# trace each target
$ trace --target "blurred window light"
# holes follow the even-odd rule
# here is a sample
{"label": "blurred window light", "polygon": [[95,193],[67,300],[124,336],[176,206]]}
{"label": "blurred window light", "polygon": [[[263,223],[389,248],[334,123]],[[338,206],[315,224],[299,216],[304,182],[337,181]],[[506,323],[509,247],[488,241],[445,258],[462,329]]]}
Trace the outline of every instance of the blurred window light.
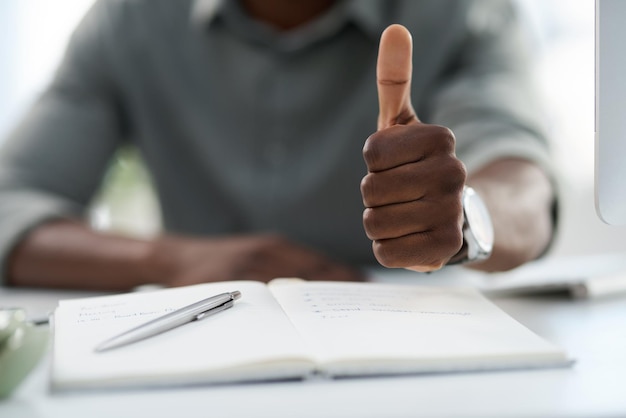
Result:
{"label": "blurred window light", "polygon": [[43,90],[49,82],[63,54],[68,39],[77,23],[95,0],[64,0],[60,1],[40,0],[1,0],[0,8],[0,142],[4,138],[30,104]]}

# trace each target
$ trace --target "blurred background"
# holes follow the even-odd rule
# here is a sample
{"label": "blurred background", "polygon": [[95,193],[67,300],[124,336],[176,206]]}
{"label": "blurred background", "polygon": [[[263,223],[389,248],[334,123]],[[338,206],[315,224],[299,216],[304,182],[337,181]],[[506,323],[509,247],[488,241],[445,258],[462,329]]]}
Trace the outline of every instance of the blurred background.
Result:
{"label": "blurred background", "polygon": [[[551,255],[570,255],[612,252],[626,252],[625,227],[609,226],[602,223],[595,214],[593,186],[594,170],[594,0],[516,0],[529,25],[537,51],[534,70],[545,101],[553,137],[555,162],[563,183],[560,230]],[[0,5],[0,148],[4,138],[48,83],[60,59],[71,31],[94,0],[1,0]],[[134,149],[122,149],[112,163],[101,190],[94,201],[90,212],[93,225],[98,228],[110,229],[141,236],[150,236],[160,231],[160,214],[158,205],[151,187],[149,176]]]}
{"label": "blurred background", "polygon": [[[50,81],[64,52],[66,44],[75,26],[95,0],[0,0],[0,146],[11,130]],[[114,230],[136,236],[149,237],[160,232],[161,218],[157,200],[151,185],[149,176],[135,150],[130,147],[120,150],[112,162],[102,186],[91,207],[90,216],[93,226],[99,229]]]}

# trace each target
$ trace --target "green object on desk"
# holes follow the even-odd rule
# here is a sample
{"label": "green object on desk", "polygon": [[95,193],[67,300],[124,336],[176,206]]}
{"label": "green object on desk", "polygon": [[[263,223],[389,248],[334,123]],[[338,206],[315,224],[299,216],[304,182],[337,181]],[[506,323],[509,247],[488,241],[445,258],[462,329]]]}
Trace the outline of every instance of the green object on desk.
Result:
{"label": "green object on desk", "polygon": [[25,311],[21,309],[2,309],[0,313],[0,399],[8,397],[38,363],[47,346],[49,338],[49,327],[45,325],[37,325],[27,320]]}

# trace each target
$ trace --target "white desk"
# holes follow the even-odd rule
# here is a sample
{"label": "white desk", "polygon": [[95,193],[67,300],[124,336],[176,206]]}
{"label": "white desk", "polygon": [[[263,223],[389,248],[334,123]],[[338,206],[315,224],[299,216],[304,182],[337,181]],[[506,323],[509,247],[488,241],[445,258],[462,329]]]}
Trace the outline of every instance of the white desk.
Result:
{"label": "white desk", "polygon": [[[577,361],[577,365],[567,369],[413,376],[407,377],[355,379],[333,381],[325,380],[220,386],[210,386],[152,390],[58,394],[51,395],[47,390],[48,362],[46,358],[9,399],[0,403],[0,418],[84,417],[228,417],[406,417],[415,416],[438,417],[447,416],[500,417],[581,417],[626,416],[626,297],[591,301],[578,301],[556,296],[524,297],[501,297],[493,299],[499,306],[535,332],[567,349]],[[85,295],[78,293],[0,289],[0,303],[26,307],[34,316],[51,309],[56,305],[57,299]]]}

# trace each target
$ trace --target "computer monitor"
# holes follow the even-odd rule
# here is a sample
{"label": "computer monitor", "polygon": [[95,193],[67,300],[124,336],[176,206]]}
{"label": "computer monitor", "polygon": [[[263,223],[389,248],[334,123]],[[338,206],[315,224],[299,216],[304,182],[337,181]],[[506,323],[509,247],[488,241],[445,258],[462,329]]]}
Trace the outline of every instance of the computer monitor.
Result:
{"label": "computer monitor", "polygon": [[595,195],[596,211],[601,220],[611,225],[626,225],[626,0],[596,0],[596,51],[595,56],[596,68],[595,139]]}

